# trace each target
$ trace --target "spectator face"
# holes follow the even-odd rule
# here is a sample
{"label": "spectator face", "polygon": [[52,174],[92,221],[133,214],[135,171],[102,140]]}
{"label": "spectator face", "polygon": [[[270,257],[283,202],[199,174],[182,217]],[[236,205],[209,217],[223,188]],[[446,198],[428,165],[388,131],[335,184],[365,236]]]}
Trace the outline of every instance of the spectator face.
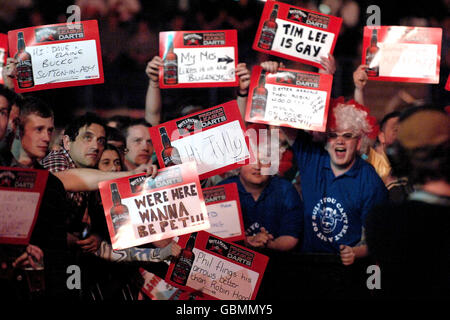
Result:
{"label": "spectator face", "polygon": [[332,168],[340,170],[348,170],[353,164],[355,160],[356,156],[361,144],[361,140],[359,136],[349,130],[348,131],[344,130],[345,131],[332,131],[327,133],[327,141],[326,148],[330,156],[331,160],[331,164]]}
{"label": "spectator face", "polygon": [[7,99],[3,96],[0,96],[0,140],[4,138],[6,131],[8,123],[9,113],[8,103]]}
{"label": "spectator face", "polygon": [[383,146],[387,147],[393,144],[397,137],[398,130],[399,126],[398,123],[399,117],[395,117],[390,119],[385,123],[383,130],[379,133],[379,139]]}
{"label": "spectator face", "polygon": [[52,117],[47,118],[43,118],[35,114],[31,114],[27,116],[24,126],[24,129],[21,138],[21,143],[23,148],[30,158],[35,159],[41,159],[45,157],[48,151],[50,143],[54,129],[54,122]]}
{"label": "spectator face", "polygon": [[149,131],[147,127],[143,125],[136,125],[128,128],[128,134],[126,139],[127,153],[125,154],[125,158],[126,162],[131,164],[134,166],[138,166],[149,162],[153,151],[153,146],[150,137]]}
{"label": "spectator face", "polygon": [[271,164],[266,158],[258,157],[257,163],[246,165],[240,168],[240,178],[244,185],[248,184],[252,185],[256,185],[261,186],[269,180],[270,175],[264,174],[264,168],[270,168]]}
{"label": "spectator face", "polygon": [[102,171],[111,172],[117,172],[121,171],[121,163],[119,154],[116,151],[112,150],[104,150],[102,154],[98,165],[98,169]]}
{"label": "spectator face", "polygon": [[104,127],[93,122],[91,125],[80,128],[77,136],[74,141],[70,141],[69,136],[64,136],[64,146],[75,163],[78,168],[92,168],[96,167],[105,146],[106,138]]}

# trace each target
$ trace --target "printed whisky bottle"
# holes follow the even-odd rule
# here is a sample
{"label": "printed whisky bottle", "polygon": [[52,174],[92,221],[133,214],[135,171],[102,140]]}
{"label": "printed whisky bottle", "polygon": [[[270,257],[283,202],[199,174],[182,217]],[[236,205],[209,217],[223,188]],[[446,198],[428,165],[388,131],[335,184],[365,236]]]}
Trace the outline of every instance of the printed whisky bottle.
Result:
{"label": "printed whisky bottle", "polygon": [[115,234],[117,234],[120,228],[128,223],[129,219],[129,211],[127,207],[121,203],[121,198],[116,183],[112,183],[110,186],[112,196],[113,206],[110,211],[110,213],[114,229]]}
{"label": "printed whisky bottle", "polygon": [[169,49],[167,53],[163,63],[164,67],[164,83],[168,85],[173,85],[178,83],[178,64],[177,55],[174,53],[173,40],[170,44]]}
{"label": "printed whisky bottle", "polygon": [[180,155],[177,149],[178,148],[176,148],[172,146],[165,127],[160,127],[159,130],[163,146],[163,149],[161,154],[165,167],[173,166],[174,165],[180,164],[182,163]]}
{"label": "printed whisky bottle", "polygon": [[261,35],[258,43],[258,47],[265,50],[269,50],[273,47],[272,46],[278,26],[276,22],[276,20],[278,12],[278,6],[279,5],[275,4],[271,13],[269,20],[266,20],[263,24],[262,30],[261,31]]}
{"label": "printed whisky bottle", "polygon": [[181,252],[176,262],[171,276],[171,280],[176,283],[182,285],[186,285],[190,272],[192,268],[195,257],[193,250],[197,236],[197,232],[193,232],[195,233],[191,233],[185,248]]}
{"label": "printed whisky bottle", "polygon": [[254,88],[252,98],[252,103],[251,108],[250,117],[254,117],[263,118],[265,114],[265,110],[267,99],[268,92],[266,88],[265,87],[265,83],[266,75],[265,70],[262,70],[259,80],[258,86]]}
{"label": "printed whisky bottle", "polygon": [[379,74],[379,65],[374,66],[370,66],[372,62],[379,50],[379,48],[377,44],[377,30],[373,28],[372,33],[371,42],[370,46],[366,49],[366,59],[365,64],[369,66],[366,70],[368,76],[371,77],[377,77]]}
{"label": "printed whisky bottle", "polygon": [[17,61],[17,80],[19,88],[29,88],[34,86],[33,74],[31,56],[28,52],[25,51],[25,44],[23,32],[18,32],[17,52],[14,57]]}

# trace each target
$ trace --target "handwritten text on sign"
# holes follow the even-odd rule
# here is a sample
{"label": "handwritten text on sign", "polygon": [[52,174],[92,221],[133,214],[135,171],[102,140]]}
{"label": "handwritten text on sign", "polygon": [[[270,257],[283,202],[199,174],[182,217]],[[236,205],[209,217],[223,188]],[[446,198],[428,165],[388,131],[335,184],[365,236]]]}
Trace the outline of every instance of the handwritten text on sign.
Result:
{"label": "handwritten text on sign", "polygon": [[206,82],[231,82],[235,81],[235,67],[234,58],[235,47],[222,47],[220,48],[178,48],[174,50],[178,57],[178,79],[179,83]]}
{"label": "handwritten text on sign", "polygon": [[206,231],[222,238],[230,238],[241,234],[241,231],[239,221],[239,212],[236,201],[232,200],[234,201],[229,201],[220,203],[210,204],[207,205],[208,216],[210,220],[211,227]]}
{"label": "handwritten text on sign", "polygon": [[66,81],[72,81],[98,78],[100,77],[97,59],[97,52],[95,40],[88,40],[84,41],[80,41],[46,45],[35,46],[31,46],[26,49],[32,57],[34,82],[38,85]]}
{"label": "handwritten text on sign", "polygon": [[178,149],[182,162],[196,161],[197,165],[197,169],[199,174],[212,171],[225,166],[233,164],[248,159],[250,156],[239,121],[236,120],[229,123],[188,136],[172,141],[172,145]]}
{"label": "handwritten text on sign", "polygon": [[[121,240],[129,242],[129,240],[135,238],[135,245],[160,240],[166,238],[164,234],[178,235],[188,233],[190,227],[196,227],[204,225],[206,230],[209,226],[208,217],[204,217],[200,203],[196,199],[198,195],[195,183],[187,185],[184,185],[174,188],[163,190],[140,196],[122,199],[122,203],[130,209],[130,216],[132,229],[129,228],[119,231],[118,242],[117,246],[122,248]],[[182,231],[186,228],[186,232]]]}
{"label": "handwritten text on sign", "polygon": [[279,26],[275,35],[272,50],[299,58],[320,63],[320,56],[326,56],[331,50],[334,38],[334,34],[332,33],[300,25],[281,19],[277,19],[276,21]]}
{"label": "handwritten text on sign", "polygon": [[27,236],[33,222],[34,215],[39,199],[40,194],[37,192],[26,192],[1,190],[0,193],[0,237],[25,237]]}
{"label": "handwritten text on sign", "polygon": [[268,97],[264,121],[278,121],[291,123],[293,126],[300,125],[310,126],[316,124],[320,125],[324,118],[324,114],[327,97],[327,92],[302,88],[280,86],[269,84],[264,85],[268,91]]}
{"label": "handwritten text on sign", "polygon": [[433,77],[436,73],[437,58],[438,46],[433,44],[392,43],[385,43],[381,45],[381,53],[379,71],[380,76],[400,77],[421,78]]}
{"label": "handwritten text on sign", "polygon": [[195,259],[186,285],[222,300],[250,300],[258,279],[259,274],[256,272],[233,263],[198,249],[194,248]]}

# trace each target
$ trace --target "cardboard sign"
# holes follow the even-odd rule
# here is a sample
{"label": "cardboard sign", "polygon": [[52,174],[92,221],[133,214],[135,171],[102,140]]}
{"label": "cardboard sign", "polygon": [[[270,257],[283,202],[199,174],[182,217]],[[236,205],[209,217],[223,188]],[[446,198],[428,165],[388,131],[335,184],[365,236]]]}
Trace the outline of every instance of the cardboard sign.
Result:
{"label": "cardboard sign", "polygon": [[14,30],[8,32],[10,55],[18,60],[17,71],[17,79],[15,83],[15,90],[20,93],[38,90],[85,85],[99,84],[104,82],[103,70],[99,37],[98,26],[96,19],[73,24],[57,24],[40,26]]}
{"label": "cardboard sign", "polygon": [[249,122],[263,123],[272,125],[304,129],[318,131],[325,131],[327,119],[333,76],[326,74],[315,73],[297,70],[285,69],[280,68],[277,73],[267,73],[259,66],[255,66],[252,71],[251,81],[249,90],[250,94],[247,103],[245,119]]}
{"label": "cardboard sign", "polygon": [[294,6],[284,3],[272,1],[267,1],[264,7],[255,39],[253,45],[253,49],[262,52],[311,65],[320,68],[320,57],[332,54],[338,37],[342,22],[342,18],[331,16]]}
{"label": "cardboard sign", "polygon": [[216,87],[222,87],[237,86],[239,82],[238,78],[235,74],[235,69],[238,63],[237,38],[237,34],[236,30],[213,30],[211,31],[183,31],[161,32],[159,40],[160,42],[160,56],[164,62],[164,66],[160,70],[160,88]]}
{"label": "cardboard sign", "polygon": [[28,244],[36,221],[47,180],[49,174],[47,170],[28,169],[20,168],[0,167],[0,243],[25,245]]}
{"label": "cardboard sign", "polygon": [[254,300],[256,296],[269,259],[268,257],[233,243],[228,242],[207,232],[203,231],[180,237],[179,244],[183,249],[178,259],[170,264],[165,280],[169,283],[184,290],[197,291],[201,292],[205,299],[234,300]]}
{"label": "cardboard sign", "polygon": [[99,183],[99,187],[113,249],[121,249],[136,246],[201,230],[208,229],[210,225],[200,186],[195,164],[191,162],[159,170],[157,176],[153,179],[142,174]]}
{"label": "cardboard sign", "polygon": [[3,72],[3,68],[6,64],[8,53],[8,38],[6,34],[0,34],[0,84],[4,84],[3,75],[2,70]]}
{"label": "cardboard sign", "polygon": [[179,289],[173,286],[168,283],[163,279],[152,273],[147,271],[142,268],[139,268],[139,271],[144,280],[144,283],[141,289],[142,292],[146,295],[152,300],[169,300],[174,299],[176,294]]}
{"label": "cardboard sign", "polygon": [[248,142],[244,135],[244,124],[235,99],[233,101],[217,106],[177,119],[164,123],[158,126],[149,128],[151,138],[160,166],[164,167],[195,160],[200,180],[237,168],[248,163],[251,159]]}
{"label": "cardboard sign", "polygon": [[202,189],[211,227],[205,231],[222,238],[227,241],[234,242],[245,238],[244,226],[238,191],[236,183],[226,184]]}
{"label": "cardboard sign", "polygon": [[370,80],[427,83],[439,83],[439,75],[440,69],[442,32],[441,28],[410,27],[400,26],[392,26],[370,27],[366,26],[364,29],[362,63],[369,65],[367,72]]}

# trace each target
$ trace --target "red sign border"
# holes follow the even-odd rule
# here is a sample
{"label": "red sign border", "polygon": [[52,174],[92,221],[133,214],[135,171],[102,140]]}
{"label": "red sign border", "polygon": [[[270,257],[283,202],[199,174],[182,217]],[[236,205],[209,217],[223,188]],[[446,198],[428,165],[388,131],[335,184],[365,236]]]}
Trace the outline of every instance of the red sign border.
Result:
{"label": "red sign border", "polygon": [[[159,33],[159,56],[163,59],[167,44],[166,43],[167,37],[169,34],[173,34],[174,44],[174,48],[206,48],[230,46],[234,47],[235,60],[234,63],[236,69],[238,62],[238,49],[237,30],[204,30],[182,31],[167,31]],[[225,45],[208,45],[188,46],[183,44],[183,35],[187,33],[214,33],[219,32],[225,33]],[[159,87],[162,89],[187,88],[223,87],[235,87],[239,85],[239,79],[236,74],[234,82],[201,82],[185,83],[173,85],[168,85],[164,84],[164,71],[163,67],[160,67],[159,74]]]}
{"label": "red sign border", "polygon": [[[429,33],[430,41],[422,44],[436,44],[438,48],[436,66],[436,72],[435,77],[421,78],[399,77],[391,77],[387,76],[371,77],[373,76],[368,77],[368,80],[378,81],[397,82],[423,83],[434,84],[439,83],[440,67],[441,58],[442,36],[442,28],[430,27],[423,27],[401,26],[364,26],[363,36],[362,51],[361,63],[365,65],[366,57],[366,50],[370,44],[371,38],[371,33],[372,29],[377,29],[379,33],[378,38],[384,39],[385,34],[388,32],[388,28],[406,28],[429,29]],[[438,42],[434,41],[433,38],[439,38]],[[418,43],[416,42],[405,42],[400,43]],[[384,41],[378,41],[378,43],[382,42]]]}
{"label": "red sign border", "polygon": [[[298,129],[301,129],[324,132],[326,130],[328,115],[333,79],[332,75],[299,70],[280,68],[277,71],[288,71],[307,74],[318,75],[320,79],[319,89],[299,85],[283,84],[283,86],[290,87],[303,88],[311,90],[323,91],[327,91],[327,98],[324,113],[324,120],[322,126],[313,126],[309,127],[303,126],[293,126],[287,123],[279,122],[267,121],[255,118],[251,118],[250,116],[252,101],[252,96],[249,94],[249,98],[247,100],[247,104],[245,114],[245,121],[255,123],[260,123],[278,126],[287,127]],[[250,94],[258,84],[259,77],[263,69],[259,66],[255,66],[252,70],[249,91]],[[267,73],[267,82],[271,84],[276,84],[271,78],[276,77],[276,73],[274,74]]]}
{"label": "red sign border", "polygon": [[[227,121],[213,125],[201,131],[203,132],[228,123],[238,120],[242,130],[250,156],[251,157],[241,164],[234,163],[199,175],[199,179],[202,180],[240,167],[254,161],[254,157],[250,147],[248,138],[245,134],[246,129],[239,110],[236,99],[219,105],[175,119],[150,128],[149,129],[150,134],[153,145],[159,164],[161,168],[165,167],[161,154],[163,147],[158,128],[165,127],[169,136],[172,137],[172,132],[177,130],[176,122],[207,112],[220,108],[223,108],[227,117]],[[181,139],[199,132],[194,132],[180,137]]]}
{"label": "red sign border", "polygon": [[224,184],[206,188],[203,188],[202,191],[209,190],[219,189],[223,188],[225,189],[226,199],[222,200],[212,201],[208,203],[204,202],[207,208],[209,204],[215,204],[219,203],[228,202],[234,200],[236,201],[237,205],[241,235],[231,237],[223,238],[225,240],[230,242],[234,242],[244,240],[246,236],[245,234],[243,218],[238,189],[236,183],[227,183],[229,184]]}
{"label": "red sign border", "polygon": [[[329,15],[295,6],[280,2],[268,0],[265,4],[260,20],[254,41],[252,47],[252,49],[260,52],[283,58],[288,60],[297,61],[306,64],[311,65],[318,68],[323,68],[320,63],[318,63],[286,54],[271,50],[265,50],[258,47],[258,42],[261,35],[262,28],[265,20],[269,19],[273,7],[276,3],[279,7],[278,12],[278,16],[280,16],[280,12],[284,14],[283,17],[286,16],[286,18],[282,18],[287,20],[287,14],[289,9],[293,8],[312,13],[319,15],[328,17],[330,20],[329,30],[326,31],[336,34],[335,35],[329,54],[332,55],[334,51],[337,40],[338,39],[343,19],[339,17]],[[325,29],[313,26],[290,20],[290,22],[296,24],[319,30],[323,30]]]}
{"label": "red sign border", "polygon": [[[89,79],[66,82],[59,82],[47,84],[37,85],[30,88],[23,89],[18,87],[17,80],[14,81],[14,88],[17,93],[23,93],[51,89],[79,86],[98,84],[104,83],[104,79],[103,66],[99,33],[98,24],[97,20],[89,20],[85,21],[81,21],[77,24],[82,24],[85,35],[83,39],[64,40],[52,41],[51,44],[54,44],[83,41],[88,40],[95,40],[96,43],[97,59],[99,71],[99,78],[95,79]],[[9,56],[13,58],[12,48],[16,48],[18,32],[24,32],[24,39],[27,46],[34,46],[49,45],[49,42],[36,43],[34,30],[39,28],[61,26],[67,25],[67,23],[61,23],[59,24],[44,25],[13,30],[8,32],[9,48]]]}
{"label": "red sign border", "polygon": [[[237,244],[236,243],[232,243],[205,231],[199,231],[197,235],[194,248],[205,251],[209,254],[214,256],[228,261],[235,264],[239,264],[235,261],[226,257],[206,249],[207,240],[210,236],[215,238],[220,239],[229,244],[245,250],[254,254],[253,266],[251,267],[245,266],[246,268],[256,272],[260,275],[259,276],[252,294],[251,300],[255,300],[267,266],[269,259],[270,258],[258,252]],[[169,266],[166,276],[164,280],[173,286],[189,292],[193,290],[193,289],[187,286],[183,286],[175,283],[169,279],[173,271],[175,264],[173,260]],[[178,244],[182,247],[180,248],[185,248],[190,235],[191,234],[187,234],[179,237]],[[203,300],[221,300],[213,296],[203,293]]]}
{"label": "red sign border", "polygon": [[34,213],[34,217],[28,234],[25,238],[9,237],[0,237],[0,244],[6,244],[25,245],[29,244],[30,239],[36,223],[46,186],[48,175],[50,174],[48,170],[39,169],[35,169],[15,167],[8,167],[0,166],[0,170],[14,171],[37,172],[36,183],[32,189],[16,188],[4,187],[0,187],[0,190],[8,191],[29,192],[39,192],[40,196]]}

